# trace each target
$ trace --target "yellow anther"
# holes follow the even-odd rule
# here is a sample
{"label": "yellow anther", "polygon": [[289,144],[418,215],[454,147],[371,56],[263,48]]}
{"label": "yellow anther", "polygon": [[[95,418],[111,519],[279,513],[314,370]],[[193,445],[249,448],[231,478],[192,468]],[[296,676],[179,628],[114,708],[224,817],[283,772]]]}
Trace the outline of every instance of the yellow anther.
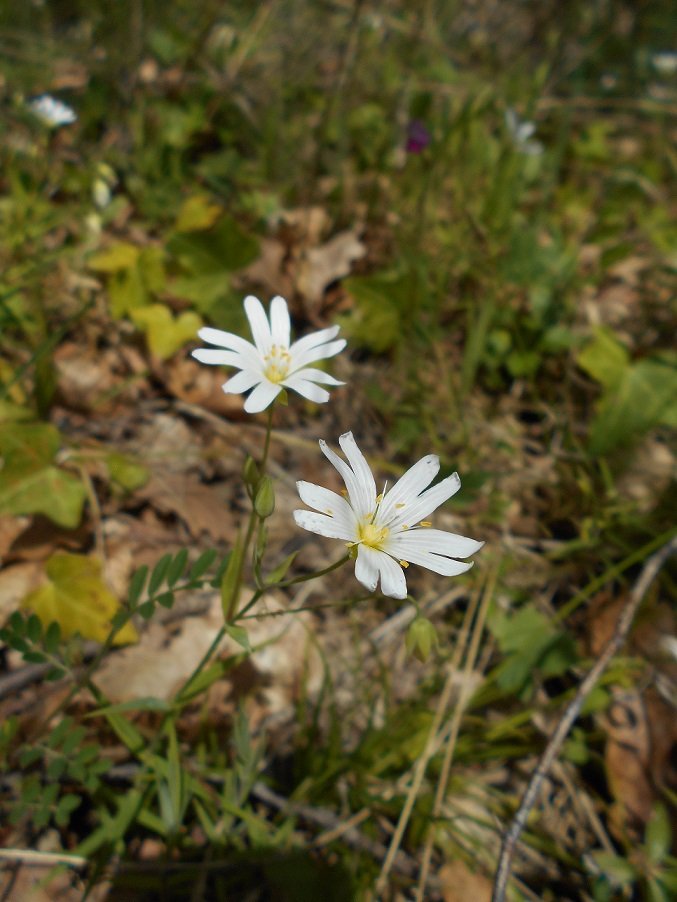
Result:
{"label": "yellow anther", "polygon": [[405,569],[409,567],[409,562],[408,562],[405,560],[400,560],[399,563],[401,567]]}
{"label": "yellow anther", "polygon": [[361,543],[372,548],[379,549],[389,534],[388,528],[379,526],[371,522],[366,522],[361,525],[359,529],[359,535]]}
{"label": "yellow anther", "polygon": [[383,501],[383,492],[376,497],[376,501],[378,505],[379,504]]}
{"label": "yellow anther", "polygon": [[401,509],[405,507],[406,506],[405,502],[398,502],[400,503],[396,503],[395,507],[398,509]]}
{"label": "yellow anther", "polygon": [[432,522],[430,521],[420,521],[420,526],[423,527],[430,527],[432,526]]}
{"label": "yellow anther", "polygon": [[340,491],[340,494],[344,497],[348,497],[348,492],[346,488],[342,488]]}

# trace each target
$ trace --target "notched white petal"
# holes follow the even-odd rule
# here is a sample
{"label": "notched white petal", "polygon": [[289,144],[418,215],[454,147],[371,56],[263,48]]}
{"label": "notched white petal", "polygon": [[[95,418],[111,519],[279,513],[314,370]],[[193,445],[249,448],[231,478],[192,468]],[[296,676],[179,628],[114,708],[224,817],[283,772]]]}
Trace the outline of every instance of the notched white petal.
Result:
{"label": "notched white petal", "polygon": [[294,518],[297,525],[307,530],[329,538],[341,539],[347,542],[353,540],[353,536],[344,523],[339,519],[310,511],[296,510],[293,513]]}

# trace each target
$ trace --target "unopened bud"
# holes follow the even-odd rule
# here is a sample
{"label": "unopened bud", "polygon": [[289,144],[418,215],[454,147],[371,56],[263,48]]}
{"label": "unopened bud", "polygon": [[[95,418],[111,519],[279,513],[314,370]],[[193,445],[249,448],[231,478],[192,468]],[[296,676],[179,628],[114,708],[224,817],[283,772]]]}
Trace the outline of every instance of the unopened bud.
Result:
{"label": "unopened bud", "polygon": [[269,475],[264,475],[259,482],[254,501],[254,507],[257,515],[262,519],[269,517],[273,512],[275,508],[275,497],[274,488],[272,480]]}
{"label": "unopened bud", "polygon": [[254,498],[260,479],[260,474],[258,466],[254,458],[248,455],[245,462],[243,470],[243,476],[248,493],[251,498]]}
{"label": "unopened bud", "polygon": [[438,638],[434,625],[426,618],[417,616],[411,624],[408,630],[405,641],[406,649],[408,654],[412,655],[422,662],[424,662],[429,658],[431,650],[437,647],[438,643]]}

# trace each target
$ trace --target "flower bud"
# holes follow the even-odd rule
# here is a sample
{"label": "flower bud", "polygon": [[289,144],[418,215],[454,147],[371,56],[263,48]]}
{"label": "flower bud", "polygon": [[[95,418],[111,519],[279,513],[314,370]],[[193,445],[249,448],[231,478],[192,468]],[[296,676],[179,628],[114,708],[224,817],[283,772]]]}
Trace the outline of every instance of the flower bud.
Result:
{"label": "flower bud", "polygon": [[250,497],[253,498],[256,492],[260,479],[260,474],[258,466],[252,455],[248,455],[245,461],[243,472],[243,476],[247,491]]}
{"label": "flower bud", "polygon": [[275,508],[275,497],[274,488],[272,480],[269,475],[264,475],[259,482],[254,501],[254,507],[257,515],[262,519],[269,517],[273,512]]}
{"label": "flower bud", "polygon": [[432,649],[437,647],[438,643],[438,637],[434,626],[428,619],[418,615],[411,624],[408,630],[405,641],[406,649],[408,654],[412,655],[422,662],[425,662],[428,658]]}

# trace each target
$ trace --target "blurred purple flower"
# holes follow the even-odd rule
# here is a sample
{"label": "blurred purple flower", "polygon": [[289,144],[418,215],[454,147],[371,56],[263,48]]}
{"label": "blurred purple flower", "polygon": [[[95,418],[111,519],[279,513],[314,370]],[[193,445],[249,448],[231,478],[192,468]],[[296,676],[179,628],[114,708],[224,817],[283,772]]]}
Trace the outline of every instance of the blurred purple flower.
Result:
{"label": "blurred purple flower", "polygon": [[416,119],[414,119],[409,122],[407,129],[407,138],[405,147],[406,153],[418,154],[427,148],[431,142],[432,138],[430,133],[424,123]]}

